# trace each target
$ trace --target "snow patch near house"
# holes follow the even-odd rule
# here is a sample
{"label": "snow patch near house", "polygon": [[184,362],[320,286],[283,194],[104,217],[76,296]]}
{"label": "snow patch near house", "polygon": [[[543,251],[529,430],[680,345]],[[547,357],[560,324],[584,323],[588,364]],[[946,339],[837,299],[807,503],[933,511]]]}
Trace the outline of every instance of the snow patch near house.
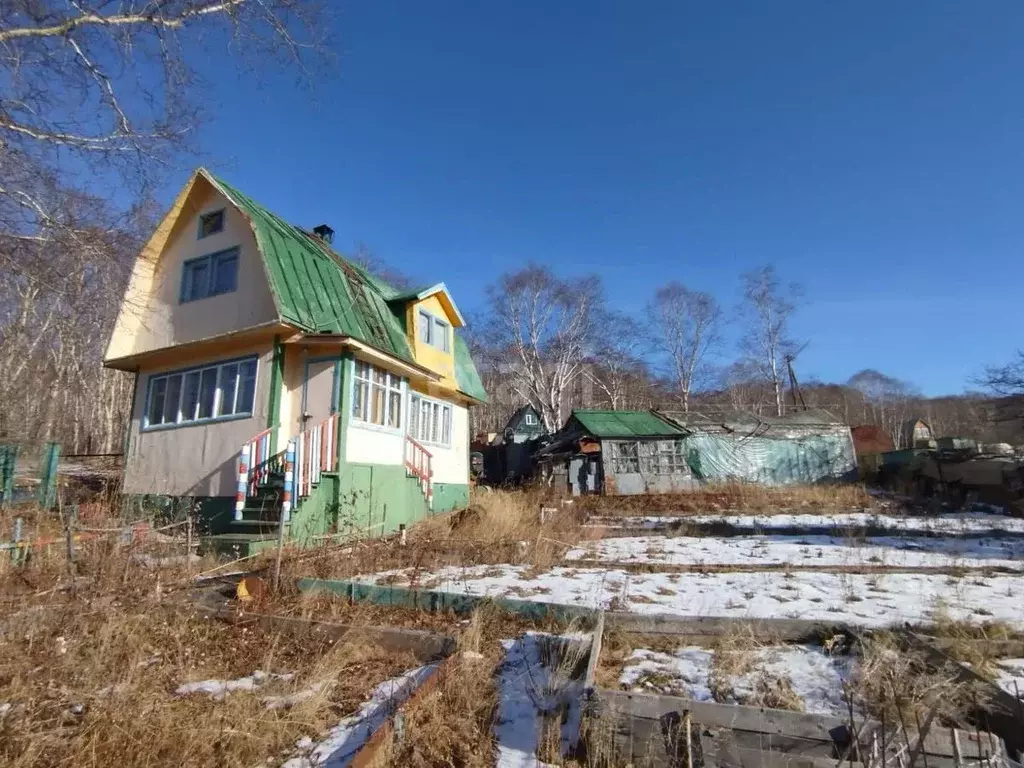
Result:
{"label": "snow patch near house", "polygon": [[758,679],[763,675],[788,680],[794,691],[803,700],[805,712],[845,717],[848,713],[848,706],[844,694],[844,682],[849,679],[853,671],[852,658],[844,656],[829,656],[820,648],[812,646],[764,647],[756,652],[752,670],[732,680],[733,693],[738,701],[748,701],[756,694]]}
{"label": "snow patch near house", "polygon": [[955,620],[979,622],[1003,621],[1024,629],[1024,578],[1014,575],[948,577],[944,575],[902,573],[873,575],[824,573],[812,571],[786,572],[652,573],[633,574],[614,568],[578,568],[556,567],[538,574],[525,566],[450,566],[430,571],[400,569],[356,577],[358,581],[401,585],[415,574],[420,583],[430,583],[435,590],[480,596],[525,599],[540,602],[688,617],[792,618],[847,623],[857,626],[882,627],[894,624],[928,622],[938,607]]}
{"label": "snow patch near house", "polygon": [[801,527],[810,528],[870,528],[933,533],[978,533],[997,531],[1024,533],[1024,519],[983,512],[944,513],[933,516],[905,516],[863,512],[847,512],[826,514],[792,513],[765,515],[744,514],[740,515],[718,514],[635,516],[624,517],[594,516],[589,519],[589,524],[594,526],[640,528],[653,530],[678,525],[726,525],[739,528],[769,532],[773,529]]}
{"label": "snow patch near house", "polygon": [[223,700],[227,694],[240,691],[252,691],[272,680],[289,681],[295,676],[291,674],[284,674],[268,673],[258,670],[248,676],[231,680],[210,679],[182,684],[176,689],[175,693],[180,696],[202,693],[209,695],[216,700]]}
{"label": "snow patch near house", "polygon": [[565,560],[593,559],[611,562],[626,562],[681,565],[713,564],[718,565],[759,565],[842,566],[945,567],[997,568],[1024,570],[1024,541],[975,538],[918,538],[874,537],[859,541],[831,536],[670,537],[661,536],[603,538],[569,550]]}
{"label": "snow patch near house", "polygon": [[542,643],[562,640],[572,643],[590,642],[590,636],[557,636],[529,632],[517,639],[501,641],[506,653],[497,671],[498,695],[498,712],[493,729],[497,747],[497,768],[540,768],[551,765],[538,760],[536,755],[541,739],[541,716],[546,713],[556,713],[568,707],[568,713],[561,732],[561,745],[563,755],[578,733],[581,720],[582,681],[560,679],[559,671],[546,668],[542,652]]}
{"label": "snow patch near house", "polygon": [[[829,656],[818,646],[762,647],[751,652],[749,672],[720,680],[721,689],[731,688],[733,694],[725,696],[725,703],[749,702],[756,694],[758,681],[763,675],[786,680],[803,702],[805,711],[810,713],[845,716],[848,710],[843,694],[843,683],[852,673],[853,661],[847,656]],[[715,651],[688,645],[669,654],[643,649],[634,650],[618,681],[624,688],[639,691],[650,691],[689,698],[699,701],[715,701],[710,682],[714,667]]]}
{"label": "snow patch near house", "polygon": [[281,768],[312,768],[319,765],[328,768],[342,768],[349,765],[355,755],[394,712],[440,666],[436,663],[422,666],[380,683],[372,692],[369,700],[361,705],[358,712],[341,720],[328,734],[326,738],[318,742],[305,738],[296,743],[296,751],[303,753],[289,758]]}
{"label": "snow patch near house", "polygon": [[713,701],[714,697],[709,686],[709,679],[714,655],[712,651],[696,646],[680,647],[670,655],[646,649],[635,649],[627,661],[619,678],[619,684],[625,688],[640,691],[654,691],[662,694],[686,697],[699,701]]}
{"label": "snow patch near house", "polygon": [[1011,695],[1024,699],[1024,659],[1002,659],[997,662],[997,673],[996,684]]}

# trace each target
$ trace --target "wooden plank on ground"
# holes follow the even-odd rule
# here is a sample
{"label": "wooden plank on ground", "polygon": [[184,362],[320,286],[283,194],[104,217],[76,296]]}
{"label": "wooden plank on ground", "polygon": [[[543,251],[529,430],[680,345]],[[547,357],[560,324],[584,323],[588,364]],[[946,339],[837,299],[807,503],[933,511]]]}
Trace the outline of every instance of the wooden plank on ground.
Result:
{"label": "wooden plank on ground", "polygon": [[423,662],[435,661],[448,656],[455,650],[454,638],[423,630],[388,627],[356,626],[339,623],[318,621],[302,618],[248,612],[226,609],[216,614],[217,618],[233,624],[256,624],[269,629],[280,631],[296,636],[311,634],[321,636],[336,641],[351,634],[393,652],[410,652]]}
{"label": "wooden plank on ground", "polygon": [[[680,697],[624,692],[599,689],[596,693],[601,711],[656,722],[665,715],[690,710],[694,721],[705,727],[729,729],[738,732],[754,732],[773,737],[793,738],[844,745],[850,740],[849,726],[843,718],[818,714],[801,713],[763,708],[696,701]],[[964,755],[977,755],[979,747],[979,734],[982,754],[997,756],[1006,754],[1002,739],[994,733],[957,730],[958,738]],[[955,753],[950,729],[937,728],[928,732],[923,742],[922,750],[925,754],[952,758]],[[880,724],[870,720],[865,722],[867,730],[880,728]],[[911,730],[909,734],[911,744],[917,744],[918,732]]]}
{"label": "wooden plank on ground", "polygon": [[809,620],[776,618],[762,619],[739,617],[689,617],[664,614],[642,614],[626,612],[608,612],[606,616],[606,627],[638,634],[656,634],[716,637],[743,628],[752,628],[757,632],[778,640],[798,642],[814,640],[847,631],[845,624]]}
{"label": "wooden plank on ground", "polygon": [[386,585],[370,584],[345,580],[329,580],[305,578],[298,581],[298,589],[303,592],[332,592],[355,602],[368,602],[375,605],[411,608],[438,612],[449,611],[459,614],[469,614],[483,604],[491,604],[530,619],[540,620],[553,619],[567,622],[576,619],[595,620],[596,609],[579,606],[472,595],[460,593]]}
{"label": "wooden plank on ground", "polygon": [[698,701],[681,697],[626,692],[598,689],[597,695],[601,710],[630,715],[639,718],[658,720],[664,715],[689,710],[694,720],[704,726],[754,732],[826,742],[845,743],[848,738],[848,727],[842,718],[738,705],[732,705]]}
{"label": "wooden plank on ground", "polygon": [[584,682],[584,691],[592,691],[596,686],[596,674],[599,662],[602,646],[605,621],[605,612],[601,610],[598,614],[596,623],[592,633],[592,638],[587,667]]}
{"label": "wooden plank on ground", "polygon": [[371,737],[353,757],[348,768],[366,768],[376,764],[377,755],[383,747],[394,739],[396,733],[395,720],[403,717],[408,707],[421,699],[437,688],[444,679],[452,662],[452,656],[443,661],[433,673],[415,690]]}
{"label": "wooden plank on ground", "polygon": [[[935,646],[931,640],[908,630],[899,630],[898,634],[907,646],[920,652],[928,663],[937,669],[951,671],[959,682],[974,686],[983,693],[977,705],[983,710],[978,714],[986,728],[999,736],[1012,752],[1024,752],[1024,703],[975,671],[949,657]],[[964,754],[977,755],[976,740],[970,744],[971,752]],[[960,743],[966,743],[963,736]]]}

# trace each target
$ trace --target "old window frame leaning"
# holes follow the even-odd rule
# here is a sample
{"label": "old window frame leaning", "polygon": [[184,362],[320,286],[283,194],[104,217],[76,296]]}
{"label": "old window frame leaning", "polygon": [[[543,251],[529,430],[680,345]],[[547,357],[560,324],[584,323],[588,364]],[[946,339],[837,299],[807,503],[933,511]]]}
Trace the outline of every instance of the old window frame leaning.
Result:
{"label": "old window frame leaning", "polygon": [[352,415],[354,422],[359,426],[373,427],[398,432],[402,427],[402,410],[403,390],[402,377],[366,362],[356,359],[354,367],[352,401]]}
{"label": "old window frame leaning", "polygon": [[252,417],[255,408],[259,369],[259,356],[252,355],[150,375],[148,380],[145,407],[142,417],[141,431],[152,431]]}
{"label": "old window frame leaning", "polygon": [[409,401],[409,415],[407,421],[407,434],[418,442],[429,445],[434,445],[444,447],[451,447],[452,441],[452,429],[453,409],[450,403],[427,397],[418,393],[410,392]]}
{"label": "old window frame leaning", "polygon": [[[211,297],[235,292],[238,288],[238,277],[240,261],[240,248],[237,246],[186,260],[183,264],[179,299],[180,303],[187,303]],[[229,287],[218,286],[218,277],[223,266],[231,263],[232,269]],[[196,274],[205,269],[205,277],[196,282]]]}

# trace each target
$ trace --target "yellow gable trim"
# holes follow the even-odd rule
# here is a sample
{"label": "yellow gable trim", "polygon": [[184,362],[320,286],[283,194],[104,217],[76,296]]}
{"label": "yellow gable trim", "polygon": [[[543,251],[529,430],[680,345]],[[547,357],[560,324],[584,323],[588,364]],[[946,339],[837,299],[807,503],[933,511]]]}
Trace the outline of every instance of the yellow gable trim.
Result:
{"label": "yellow gable trim", "polygon": [[143,320],[148,299],[152,290],[158,260],[171,236],[180,215],[200,176],[200,172],[196,170],[178,195],[171,207],[136,258],[132,271],[104,357],[105,361],[126,357],[132,352],[134,340]]}

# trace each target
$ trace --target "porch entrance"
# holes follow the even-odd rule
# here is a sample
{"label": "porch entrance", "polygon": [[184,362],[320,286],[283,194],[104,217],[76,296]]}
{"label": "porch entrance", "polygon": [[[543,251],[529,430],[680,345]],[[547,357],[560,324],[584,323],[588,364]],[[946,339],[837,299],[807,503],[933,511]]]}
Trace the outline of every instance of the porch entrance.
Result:
{"label": "porch entrance", "polygon": [[321,357],[307,359],[303,383],[300,432],[323,422],[337,411],[339,399],[340,361],[337,357]]}

